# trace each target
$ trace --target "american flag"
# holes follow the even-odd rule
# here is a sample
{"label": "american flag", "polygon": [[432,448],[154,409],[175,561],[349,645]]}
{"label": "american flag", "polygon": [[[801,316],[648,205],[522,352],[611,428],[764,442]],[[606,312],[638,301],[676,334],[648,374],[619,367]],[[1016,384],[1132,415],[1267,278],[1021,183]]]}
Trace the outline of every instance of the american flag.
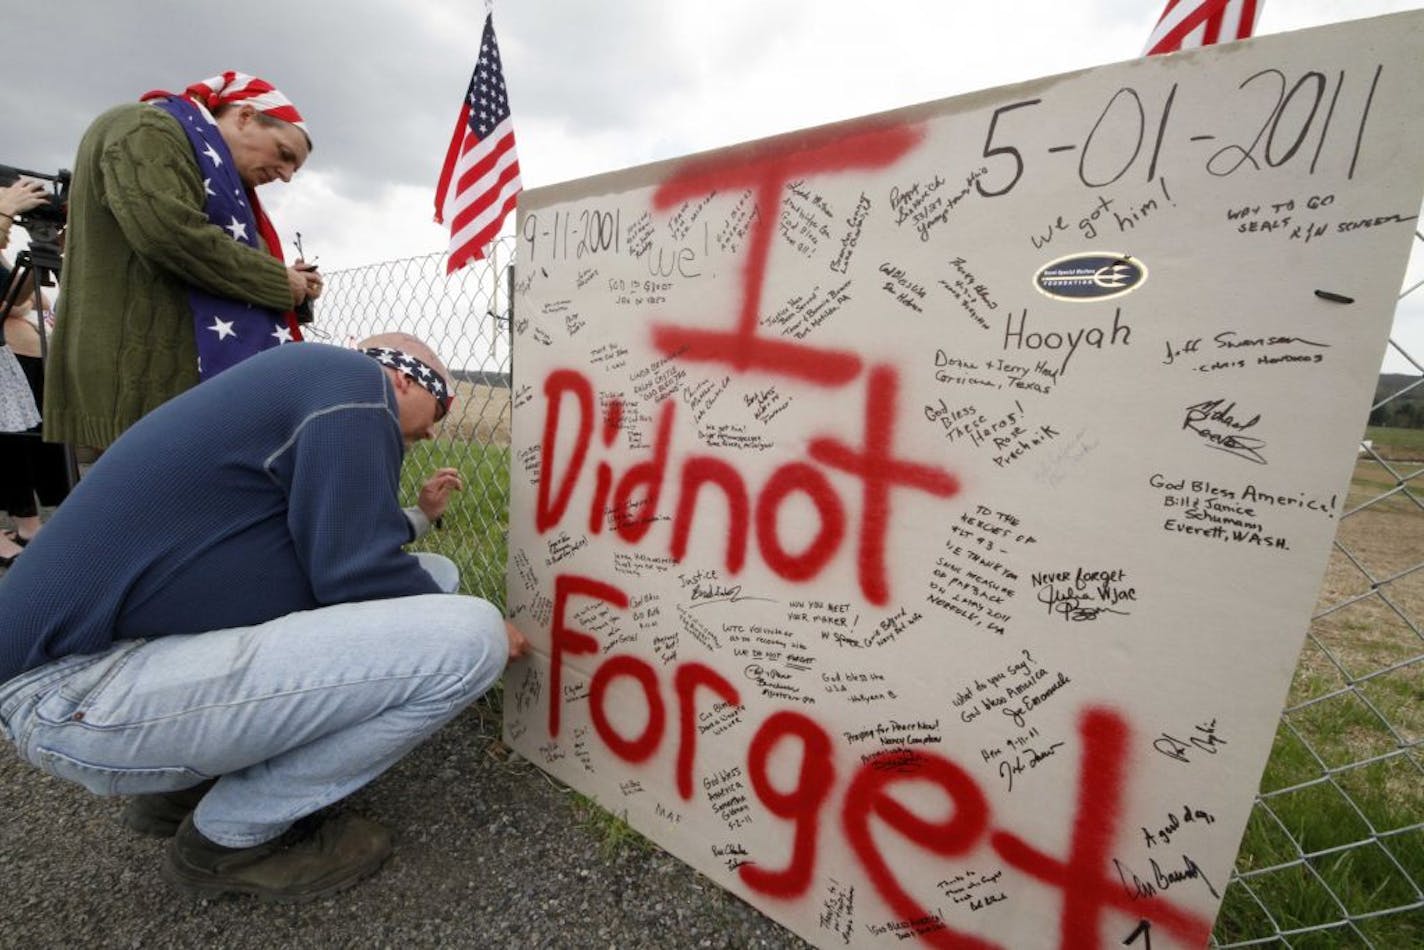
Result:
{"label": "american flag", "polygon": [[1179,50],[1244,39],[1252,35],[1262,0],[1167,0],[1166,8],[1149,38],[1144,55],[1152,55],[1175,52]]}
{"label": "american flag", "polygon": [[480,53],[453,134],[435,194],[436,222],[448,220],[451,234],[447,273],[451,273],[470,261],[480,259],[515,202],[522,187],[507,94],[491,14],[486,15]]}

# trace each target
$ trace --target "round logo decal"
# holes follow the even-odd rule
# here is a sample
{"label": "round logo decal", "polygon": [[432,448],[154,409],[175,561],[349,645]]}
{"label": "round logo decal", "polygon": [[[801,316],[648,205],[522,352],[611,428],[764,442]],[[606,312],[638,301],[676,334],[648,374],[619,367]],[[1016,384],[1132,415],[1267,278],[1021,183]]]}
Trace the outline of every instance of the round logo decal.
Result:
{"label": "round logo decal", "polygon": [[1088,252],[1061,257],[1042,267],[1034,277],[1034,285],[1043,294],[1053,299],[1071,301],[1100,301],[1122,296],[1140,287],[1146,281],[1147,269],[1143,263],[1124,254],[1108,252]]}

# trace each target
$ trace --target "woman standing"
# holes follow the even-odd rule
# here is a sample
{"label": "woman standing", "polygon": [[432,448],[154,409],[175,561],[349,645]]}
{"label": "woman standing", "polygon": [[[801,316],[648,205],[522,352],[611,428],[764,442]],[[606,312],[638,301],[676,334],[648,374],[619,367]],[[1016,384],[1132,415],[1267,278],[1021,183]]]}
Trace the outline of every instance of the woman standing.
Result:
{"label": "woman standing", "polygon": [[[13,307],[4,314],[4,345],[0,345],[0,508],[9,513],[16,531],[0,533],[0,567],[9,567],[40,527],[38,504],[56,506],[68,493],[67,466],[62,446],[41,442],[40,427],[43,374],[36,309],[30,288],[20,288]],[[6,247],[14,218],[44,201],[44,187],[36,181],[20,181],[0,191],[0,251]],[[0,305],[8,299],[12,273],[6,261],[0,257]]]}

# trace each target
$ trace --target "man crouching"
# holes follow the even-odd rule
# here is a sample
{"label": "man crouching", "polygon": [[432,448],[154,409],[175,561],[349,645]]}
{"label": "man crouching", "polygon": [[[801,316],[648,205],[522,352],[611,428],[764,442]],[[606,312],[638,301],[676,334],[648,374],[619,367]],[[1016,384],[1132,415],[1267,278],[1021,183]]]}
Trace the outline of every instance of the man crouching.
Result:
{"label": "man crouching", "polygon": [[486,691],[528,644],[489,601],[453,594],[459,577],[448,559],[401,549],[443,511],[459,476],[445,469],[425,484],[417,510],[403,511],[397,499],[404,445],[429,437],[453,393],[449,373],[428,346],[402,333],[363,341],[360,352],[304,342],[265,351],[161,406],[127,430],[97,462],[0,584],[0,729],[27,762],[102,795],[135,795],[124,820],[138,830],[172,835],[164,876],[189,892],[252,894],[271,900],[300,902],[335,892],[376,871],[391,852],[390,834],[379,824],[348,813],[324,822],[308,817],[374,779]]}

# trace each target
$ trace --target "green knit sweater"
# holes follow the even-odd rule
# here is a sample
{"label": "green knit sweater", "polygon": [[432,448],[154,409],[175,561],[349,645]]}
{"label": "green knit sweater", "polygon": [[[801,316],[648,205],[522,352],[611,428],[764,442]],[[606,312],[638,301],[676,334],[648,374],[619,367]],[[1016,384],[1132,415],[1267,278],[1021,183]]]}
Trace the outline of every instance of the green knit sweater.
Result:
{"label": "green knit sweater", "polygon": [[136,103],[117,107],[97,117],[80,142],[69,197],[69,219],[54,333],[51,340],[45,390],[44,438],[104,448],[140,417],[198,382],[194,321],[188,299],[188,286],[284,312],[292,303],[284,265],[264,251],[244,245],[207,220],[204,210],[205,187],[189,142],[177,121],[154,106]]}

